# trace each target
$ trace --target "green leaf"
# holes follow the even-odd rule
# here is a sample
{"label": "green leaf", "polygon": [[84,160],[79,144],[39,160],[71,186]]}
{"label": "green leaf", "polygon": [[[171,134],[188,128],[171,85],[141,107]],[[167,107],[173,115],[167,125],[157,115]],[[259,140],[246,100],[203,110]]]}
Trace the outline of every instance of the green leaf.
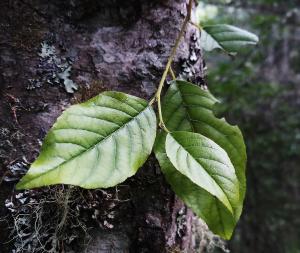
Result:
{"label": "green leaf", "polygon": [[240,184],[240,188],[239,195],[240,195],[239,204],[234,211],[234,216],[231,215],[227,208],[214,197],[191,181],[181,173],[172,165],[167,157],[164,145],[166,136],[163,132],[160,132],[156,140],[155,147],[155,154],[159,162],[163,172],[175,193],[200,217],[204,220],[212,231],[226,239],[229,239],[233,231],[234,227],[240,216],[246,187],[245,171],[246,161],[246,150],[242,135],[238,127],[228,124],[225,120],[215,117],[214,112],[214,107],[218,100],[212,96],[210,92],[202,89],[198,86],[184,81],[174,81],[169,88],[163,100],[162,107],[163,117],[167,127],[171,131],[187,131],[199,133],[207,137],[219,145],[228,155],[235,169],[236,174]]}
{"label": "green leaf", "polygon": [[232,213],[239,201],[239,183],[232,164],[226,152],[221,147],[211,140],[200,134],[196,133],[181,131],[168,134],[166,138],[166,152],[169,159],[175,168],[189,179],[195,184],[202,188],[215,197]]}
{"label": "green leaf", "polygon": [[225,51],[230,54],[235,54],[239,52],[249,45],[256,45],[259,40],[256,35],[252,33],[234,26],[223,24],[216,25],[211,25],[202,27],[200,40],[202,48],[207,51],[211,51],[214,49],[219,48]]}
{"label": "green leaf", "polygon": [[155,143],[155,154],[158,160],[166,179],[169,183],[176,194],[180,198],[200,217],[206,222],[208,226],[214,233],[219,235],[225,239],[230,239],[234,228],[235,224],[232,213],[215,197],[205,190],[192,182],[189,178],[180,173],[172,164],[168,158],[165,152],[164,141],[166,137],[166,134],[161,132],[158,137]]}
{"label": "green leaf", "polygon": [[113,186],[125,180],[136,173],[137,169],[142,166],[151,152],[156,133],[156,117],[153,109],[149,106],[145,100],[119,92],[104,92],[99,95],[91,99],[84,103],[72,106],[64,112],[50,130],[45,139],[39,156],[33,164],[28,172],[17,185],[17,189],[33,188],[43,186],[57,184],[68,184],[80,186],[84,188],[105,188]]}

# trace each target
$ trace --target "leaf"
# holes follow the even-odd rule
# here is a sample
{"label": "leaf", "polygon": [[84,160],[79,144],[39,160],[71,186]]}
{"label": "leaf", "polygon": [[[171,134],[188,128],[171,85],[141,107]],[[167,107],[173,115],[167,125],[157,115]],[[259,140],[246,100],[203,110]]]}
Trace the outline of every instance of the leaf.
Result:
{"label": "leaf", "polygon": [[[233,126],[226,122],[225,118],[217,118],[213,113],[215,104],[219,101],[207,90],[204,90],[193,84],[183,81],[177,81],[173,82],[166,94],[162,105],[163,115],[167,128],[171,131],[181,130],[194,132],[202,134],[216,143],[226,151],[236,171],[237,176],[240,183],[240,189],[241,205],[244,198],[246,186],[245,170],[246,166],[246,149],[241,131],[237,126]],[[240,217],[241,209],[236,215],[237,219]]]}
{"label": "leaf", "polygon": [[225,239],[230,239],[234,228],[235,224],[232,213],[216,198],[202,188],[195,184],[188,178],[179,172],[172,164],[164,151],[164,142],[166,135],[165,133],[160,133],[156,141],[155,146],[155,154],[158,160],[166,179],[169,183],[176,194],[180,198],[200,217],[206,222],[211,231]]}
{"label": "leaf", "polygon": [[[225,207],[215,198],[186,178],[183,174],[176,170],[168,160],[164,146],[166,135],[162,132],[158,134],[155,145],[155,154],[159,162],[163,172],[175,193],[200,217],[204,220],[212,231],[226,239],[229,239],[233,231],[234,227],[240,216],[246,187],[245,171],[246,161],[246,151],[245,146],[241,132],[237,126],[232,126],[225,121],[225,119],[219,119],[213,114],[214,105],[219,101],[213,97],[209,91],[201,89],[199,86],[183,81],[174,81],[169,88],[163,100],[162,107],[163,117],[167,127],[171,131],[187,131],[199,133],[207,137],[216,143],[226,151],[235,169],[240,185],[240,196],[239,205],[234,209],[234,218]],[[184,190],[181,186],[185,185]],[[191,188],[191,191],[186,190]]]}
{"label": "leaf", "polygon": [[179,131],[168,134],[166,138],[166,153],[173,166],[195,184],[202,188],[215,197],[232,213],[239,201],[239,184],[232,164],[226,152],[214,142],[200,134],[182,131]]}
{"label": "leaf", "polygon": [[47,185],[60,184],[68,184],[80,186],[84,188],[105,188],[113,186],[125,180],[136,173],[137,169],[142,166],[151,152],[156,133],[156,117],[152,108],[148,106],[146,101],[142,99],[119,92],[104,92],[99,95],[91,99],[84,103],[72,106],[64,112],[50,130],[45,139],[39,156],[33,164],[28,172],[17,185],[17,189],[33,188]]}
{"label": "leaf", "polygon": [[235,54],[239,52],[246,47],[250,45],[256,45],[259,40],[256,35],[252,33],[234,26],[223,24],[216,25],[211,25],[202,27],[201,34],[200,42],[203,49],[207,51],[211,51],[214,49],[219,48],[225,51],[230,54]]}

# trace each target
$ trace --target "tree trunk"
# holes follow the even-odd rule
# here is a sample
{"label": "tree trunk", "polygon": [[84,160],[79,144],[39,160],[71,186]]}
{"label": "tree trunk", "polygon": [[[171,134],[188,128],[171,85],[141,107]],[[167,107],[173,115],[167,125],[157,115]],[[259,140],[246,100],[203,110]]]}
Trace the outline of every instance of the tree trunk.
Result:
{"label": "tree trunk", "polygon": [[[71,104],[83,101],[105,90],[117,90],[148,99],[153,96],[186,13],[186,0],[101,0],[51,0],[5,0],[0,3],[0,139],[0,187],[1,219],[0,228],[1,240],[0,251],[5,253],[17,248],[23,248],[21,252],[42,252],[44,246],[47,252],[80,252],[84,249],[88,252],[176,252],[182,251],[193,252],[199,248],[201,233],[198,221],[194,216],[173,193],[161,174],[158,164],[153,156],[136,175],[113,189],[88,191],[66,186],[60,186],[30,191],[15,192],[14,186],[39,152],[41,142],[47,131],[64,109]],[[198,43],[198,32],[190,25],[174,61],[174,69],[181,77],[202,84],[203,78],[203,63]],[[27,235],[18,232],[15,226],[21,226],[19,230],[26,231]],[[80,230],[92,235],[88,241],[87,236]]]}

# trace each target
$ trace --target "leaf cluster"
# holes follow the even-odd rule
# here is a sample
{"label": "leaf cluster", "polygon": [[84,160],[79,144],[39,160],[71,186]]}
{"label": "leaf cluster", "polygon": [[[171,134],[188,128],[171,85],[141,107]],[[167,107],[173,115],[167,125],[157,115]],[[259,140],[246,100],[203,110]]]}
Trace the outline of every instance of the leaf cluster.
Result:
{"label": "leaf cluster", "polygon": [[[218,118],[215,114],[218,101],[208,90],[182,80],[174,80],[168,89],[161,103],[160,97],[166,76],[171,66],[172,60],[190,17],[191,0],[188,7],[188,13],[174,47],[155,96],[149,103],[143,99],[119,92],[111,91],[104,92],[86,102],[72,106],[63,112],[46,136],[39,156],[31,166],[28,172],[17,185],[17,189],[27,189],[57,184],[67,184],[79,186],[86,189],[105,188],[114,186],[133,176],[145,162],[153,149],[162,171],[175,193],[200,217],[204,220],[212,231],[225,239],[229,239],[241,214],[246,188],[245,168],[246,164],[246,150],[242,134],[238,127],[230,125],[224,118]],[[256,35],[233,26],[225,25],[201,26],[201,40],[203,48],[209,51],[218,47],[229,54],[236,54],[246,46],[255,44],[259,41]],[[157,128],[156,114],[151,106],[156,100],[158,104],[159,125],[162,129]]]}
{"label": "leaf cluster", "polygon": [[[174,191],[206,222],[212,231],[227,239],[231,236],[234,227],[240,216],[245,192],[245,173],[246,153],[242,134],[236,126],[231,126],[223,119],[217,118],[212,111],[217,100],[208,91],[185,81],[174,81],[169,88],[163,100],[162,109],[163,116],[167,128],[172,132],[158,131],[155,147],[155,153],[163,172]],[[63,112],[46,136],[39,156],[33,164],[28,172],[17,185],[18,189],[25,189],[57,184],[70,184],[89,189],[112,187],[132,176],[144,163],[151,152],[154,144],[157,128],[156,116],[154,110],[145,100],[119,92],[110,91],[102,93],[86,102],[72,106]]]}

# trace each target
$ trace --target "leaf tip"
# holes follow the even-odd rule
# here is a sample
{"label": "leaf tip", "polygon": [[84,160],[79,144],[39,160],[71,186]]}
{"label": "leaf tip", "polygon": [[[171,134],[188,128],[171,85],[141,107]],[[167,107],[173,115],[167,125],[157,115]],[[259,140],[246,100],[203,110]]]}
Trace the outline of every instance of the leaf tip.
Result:
{"label": "leaf tip", "polygon": [[230,233],[229,233],[219,236],[223,239],[226,240],[230,240],[232,236],[232,232]]}
{"label": "leaf tip", "polygon": [[18,190],[22,190],[34,188],[35,186],[34,187],[31,180],[32,179],[27,176],[30,174],[27,174],[22,178],[21,179],[15,186],[15,189]]}
{"label": "leaf tip", "polygon": [[17,183],[15,187],[16,190],[25,190],[26,188],[26,186],[24,185],[27,185],[22,182],[23,181],[21,181]]}

